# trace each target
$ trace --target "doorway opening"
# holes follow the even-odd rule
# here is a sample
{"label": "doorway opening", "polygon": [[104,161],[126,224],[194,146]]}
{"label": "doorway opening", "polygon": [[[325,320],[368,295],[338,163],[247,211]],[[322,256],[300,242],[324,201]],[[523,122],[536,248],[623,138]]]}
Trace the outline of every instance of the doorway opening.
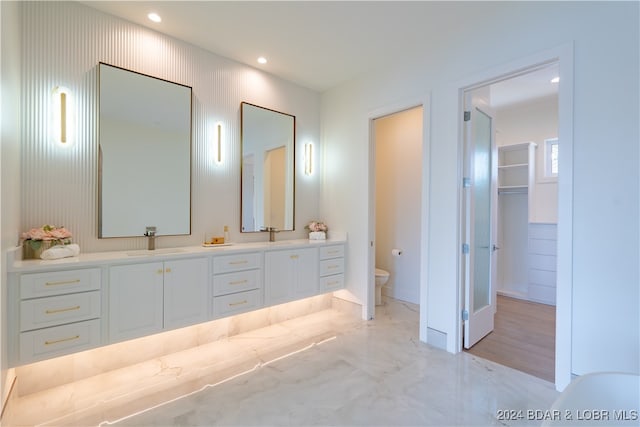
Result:
{"label": "doorway opening", "polygon": [[369,299],[376,306],[383,305],[388,297],[420,306],[421,211],[423,160],[423,106],[416,106],[372,119],[373,147],[372,195],[373,241],[374,262],[373,264],[375,288],[369,290],[374,292],[375,298]]}
{"label": "doorway opening", "polygon": [[[557,60],[507,78],[465,91],[465,110],[471,120],[466,124],[465,167],[465,206],[466,218],[463,222],[463,235],[468,236],[469,250],[464,262],[465,292],[465,310],[469,320],[465,320],[463,346],[468,352],[553,382],[555,378],[556,308],[558,199],[558,183],[562,172],[558,170],[558,157],[562,149],[558,137],[559,120],[558,87],[559,64]],[[491,184],[483,196],[476,168],[488,168]],[[489,116],[490,127],[484,125],[487,142],[477,135],[483,132],[482,119],[473,124],[474,112]],[[489,144],[491,155],[482,157],[482,144]],[[480,297],[481,303],[474,302],[474,297]]]}

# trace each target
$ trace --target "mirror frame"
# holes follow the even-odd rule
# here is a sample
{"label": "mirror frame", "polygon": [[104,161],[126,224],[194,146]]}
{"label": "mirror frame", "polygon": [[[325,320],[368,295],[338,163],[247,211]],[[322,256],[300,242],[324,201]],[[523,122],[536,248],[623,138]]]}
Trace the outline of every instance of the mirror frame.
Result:
{"label": "mirror frame", "polygon": [[245,167],[244,163],[245,127],[245,116],[244,107],[247,106],[278,114],[291,118],[292,122],[291,135],[292,133],[291,154],[291,215],[291,228],[278,229],[278,231],[295,231],[295,210],[296,166],[296,116],[269,108],[243,101],[240,106],[240,128],[241,140],[240,163],[240,233],[253,233],[265,231],[266,230],[253,230],[245,231],[243,225],[244,199],[244,171]]}
{"label": "mirror frame", "polygon": [[[103,182],[104,162],[102,143],[102,119],[101,115],[102,101],[102,83],[101,70],[105,67],[129,73],[133,75],[146,77],[153,80],[170,84],[181,88],[188,89],[189,100],[188,121],[188,152],[184,154],[188,157],[188,180],[185,180],[183,187],[186,187],[188,181],[188,213],[184,211],[181,215],[183,223],[181,227],[186,227],[185,232],[178,231],[174,233],[164,233],[160,226],[156,236],[184,236],[192,234],[192,205],[193,179],[192,175],[193,169],[193,161],[192,157],[193,149],[193,88],[190,86],[127,69],[102,62],[99,62],[98,66],[97,93],[98,104],[97,119],[97,125],[98,165],[97,169],[98,173],[98,239],[114,238],[137,237],[143,236],[145,230],[142,226],[139,234],[130,235],[125,231],[121,233],[111,233],[105,236],[103,229],[103,223],[104,215],[103,211],[104,205]],[[146,226],[158,226],[158,224],[146,224]]]}

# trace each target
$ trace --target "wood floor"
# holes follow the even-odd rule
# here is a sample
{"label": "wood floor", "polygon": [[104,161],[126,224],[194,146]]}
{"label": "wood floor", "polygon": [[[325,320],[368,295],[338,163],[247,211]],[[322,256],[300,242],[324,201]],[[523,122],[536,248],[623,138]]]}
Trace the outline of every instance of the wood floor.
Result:
{"label": "wood floor", "polygon": [[499,295],[497,299],[497,312],[495,318],[494,331],[489,334],[468,351],[472,354],[527,373],[551,382],[555,382],[555,306],[535,303]]}

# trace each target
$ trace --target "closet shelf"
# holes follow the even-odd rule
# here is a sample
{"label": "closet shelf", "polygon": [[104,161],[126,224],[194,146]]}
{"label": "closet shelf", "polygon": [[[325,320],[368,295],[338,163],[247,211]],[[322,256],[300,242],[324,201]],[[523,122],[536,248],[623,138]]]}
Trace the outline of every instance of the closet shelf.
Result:
{"label": "closet shelf", "polygon": [[499,149],[504,151],[513,150],[526,150],[531,146],[536,147],[537,145],[535,142],[531,141],[525,141],[527,142],[523,142],[512,144],[503,145],[499,146]]}
{"label": "closet shelf", "polygon": [[498,171],[498,194],[527,193],[532,193],[534,190],[535,166],[535,148],[536,144],[533,142],[526,142],[498,147],[498,163],[497,167]]}
{"label": "closet shelf", "polygon": [[512,164],[500,165],[499,164],[498,169],[524,169],[529,167],[528,163],[520,163],[516,164]]}
{"label": "closet shelf", "polygon": [[527,193],[528,191],[528,186],[526,185],[515,185],[511,186],[502,186],[498,187],[498,193],[501,194],[518,194]]}

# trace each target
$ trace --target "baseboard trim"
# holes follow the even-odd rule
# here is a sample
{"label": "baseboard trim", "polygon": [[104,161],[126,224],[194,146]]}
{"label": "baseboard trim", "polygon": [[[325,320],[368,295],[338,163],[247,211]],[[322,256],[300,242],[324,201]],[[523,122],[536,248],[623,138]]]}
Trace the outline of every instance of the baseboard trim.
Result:
{"label": "baseboard trim", "polygon": [[427,328],[427,343],[433,346],[443,350],[447,350],[447,333],[431,328]]}

